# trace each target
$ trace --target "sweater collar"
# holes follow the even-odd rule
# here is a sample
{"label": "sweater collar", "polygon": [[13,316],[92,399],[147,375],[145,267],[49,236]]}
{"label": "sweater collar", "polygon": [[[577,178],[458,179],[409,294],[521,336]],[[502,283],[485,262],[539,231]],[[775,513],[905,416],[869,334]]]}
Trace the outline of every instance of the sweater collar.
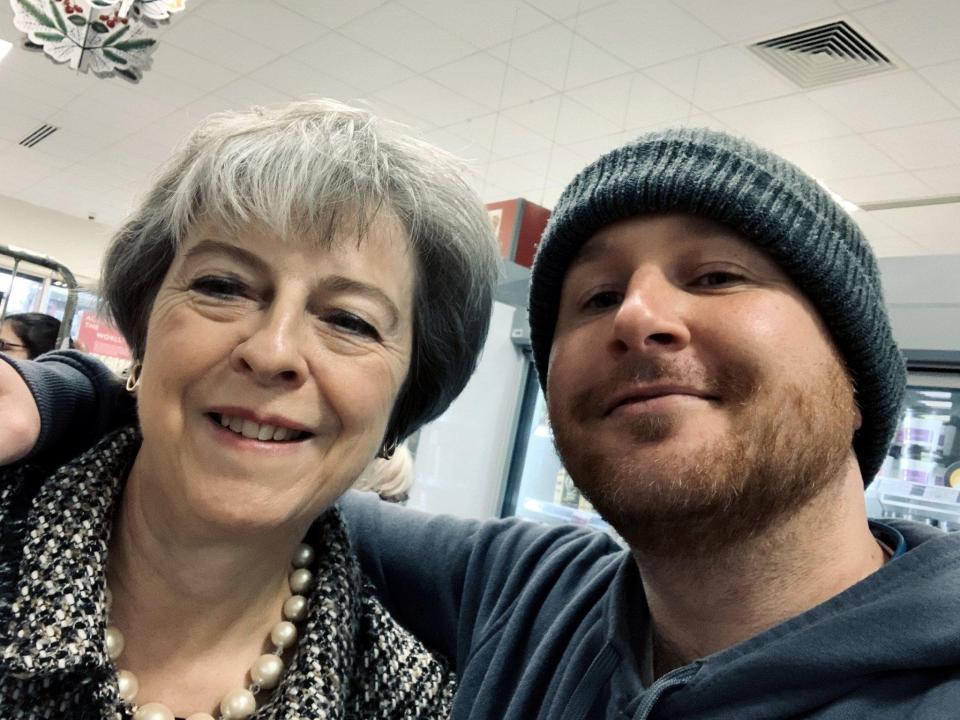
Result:
{"label": "sweater collar", "polygon": [[139,447],[140,437],[137,429],[131,427],[115,432],[75,461],[63,466],[46,479],[30,505],[26,517],[7,520],[24,523],[19,572],[13,597],[7,609],[6,640],[1,661],[15,674],[26,675],[60,672],[83,666],[105,668],[109,663],[105,647],[105,570],[113,512],[130,465]]}

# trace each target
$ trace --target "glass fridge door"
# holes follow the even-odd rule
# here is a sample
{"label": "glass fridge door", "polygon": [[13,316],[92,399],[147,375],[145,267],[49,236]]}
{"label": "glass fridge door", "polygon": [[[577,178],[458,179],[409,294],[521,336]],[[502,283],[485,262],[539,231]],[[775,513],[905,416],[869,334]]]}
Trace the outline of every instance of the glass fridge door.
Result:
{"label": "glass fridge door", "polygon": [[867,489],[868,514],[878,518],[890,517],[912,519],[951,530],[960,530],[960,376],[943,373],[911,373],[903,414],[893,445],[878,475]]}
{"label": "glass fridge door", "polygon": [[536,374],[531,365],[528,371],[515,446],[508,474],[502,511],[503,516],[514,515],[545,524],[558,524],[569,523],[597,528],[615,535],[611,527],[600,517],[572,483],[554,447],[552,433],[547,415],[545,398],[536,379]]}

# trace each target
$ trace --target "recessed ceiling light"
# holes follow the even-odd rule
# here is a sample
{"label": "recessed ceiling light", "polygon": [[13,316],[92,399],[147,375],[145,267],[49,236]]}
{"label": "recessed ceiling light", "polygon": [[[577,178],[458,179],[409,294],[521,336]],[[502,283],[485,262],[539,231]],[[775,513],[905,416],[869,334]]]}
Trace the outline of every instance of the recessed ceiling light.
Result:
{"label": "recessed ceiling light", "polygon": [[0,62],[6,56],[13,47],[11,43],[7,41],[0,39]]}

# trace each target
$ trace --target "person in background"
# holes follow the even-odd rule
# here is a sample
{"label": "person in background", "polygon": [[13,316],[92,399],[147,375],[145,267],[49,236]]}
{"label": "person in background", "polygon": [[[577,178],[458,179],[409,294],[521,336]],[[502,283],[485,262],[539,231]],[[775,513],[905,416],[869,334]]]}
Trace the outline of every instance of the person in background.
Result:
{"label": "person in background", "polygon": [[405,444],[400,444],[390,458],[376,458],[363,471],[353,486],[354,490],[374,492],[383,500],[394,503],[405,504],[409,498],[409,494],[414,482],[414,463],[412,455]]}
{"label": "person in background", "polygon": [[0,351],[13,358],[22,359],[33,359],[44,353],[54,350],[61,325],[60,321],[49,315],[41,313],[20,313],[6,316],[0,326]]}
{"label": "person in background", "polygon": [[[454,662],[461,681],[450,716],[469,720],[703,720],[797,718],[824,720],[936,720],[955,716],[960,703],[960,536],[910,521],[868,521],[863,492],[881,464],[898,422],[906,375],[885,310],[876,259],[857,225],[816,181],[780,157],[734,136],[701,129],[672,129],[645,135],[597,159],[570,183],[555,206],[533,268],[529,305],[533,352],[558,450],[574,482],[628,544],[624,549],[605,534],[575,527],[548,528],[513,519],[480,522],[428,515],[379,501],[369,493],[348,493],[339,503],[363,566],[397,619]],[[49,368],[26,368],[41,407],[91,392],[106,406],[117,389],[92,375],[58,387]]]}
{"label": "person in background", "polygon": [[[444,410],[468,381],[488,330],[498,253],[487,214],[456,159],[360,109],[321,100],[209,117],[176,153],[107,249],[100,290],[136,361],[125,386],[135,397],[135,417],[84,454],[51,471],[51,453],[37,454],[0,475],[0,715],[10,719],[104,718],[220,720],[314,718],[439,720],[448,716],[456,680],[448,667],[388,615],[361,573],[338,511],[332,505],[376,455],[387,458],[404,438]],[[69,370],[96,366],[96,360],[65,350]],[[16,374],[16,361],[2,361],[4,372]]]}

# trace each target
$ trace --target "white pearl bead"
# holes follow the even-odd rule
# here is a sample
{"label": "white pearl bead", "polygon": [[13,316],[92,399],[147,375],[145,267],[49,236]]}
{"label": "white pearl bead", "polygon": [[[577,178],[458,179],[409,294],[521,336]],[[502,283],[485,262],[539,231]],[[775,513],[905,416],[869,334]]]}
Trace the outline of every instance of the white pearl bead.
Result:
{"label": "white pearl bead", "polygon": [[253,714],[256,710],[256,702],[254,696],[249,690],[243,689],[236,689],[227,693],[221,702],[220,709],[223,720],[243,720]]}
{"label": "white pearl bead", "polygon": [[270,690],[276,687],[284,671],[284,665],[282,659],[275,655],[271,654],[264,654],[257,659],[250,670],[250,676],[253,682],[258,684],[264,689]]}
{"label": "white pearl bead", "polygon": [[290,574],[289,583],[291,590],[296,594],[305,594],[312,588],[314,580],[313,575],[308,569],[300,568],[295,570]]}
{"label": "white pearl bead", "polygon": [[212,715],[203,712],[199,712],[187,716],[186,720],[215,720]]}
{"label": "white pearl bead", "polygon": [[306,618],[308,605],[307,599],[301,595],[293,595],[283,604],[283,615],[285,619],[295,622],[303,621]]}
{"label": "white pearl bead", "polygon": [[133,720],[175,720],[175,715],[164,703],[154,702],[140,706],[133,716]]}
{"label": "white pearl bead", "polygon": [[295,551],[291,563],[296,568],[306,568],[313,564],[315,557],[315,553],[312,547],[305,543],[301,543]]}
{"label": "white pearl bead", "polygon": [[139,690],[139,685],[137,677],[131,672],[124,670],[119,670],[117,678],[118,682],[119,694],[122,699],[127,702],[132,702],[136,696]]}
{"label": "white pearl bead", "polygon": [[107,653],[111,660],[116,660],[123,652],[125,645],[124,637],[121,631],[117,628],[113,626],[108,626],[105,637]]}
{"label": "white pearl bead", "polygon": [[296,643],[297,637],[297,627],[288,621],[280,621],[274,625],[271,631],[270,637],[275,646],[281,647],[285,650],[290,648]]}

